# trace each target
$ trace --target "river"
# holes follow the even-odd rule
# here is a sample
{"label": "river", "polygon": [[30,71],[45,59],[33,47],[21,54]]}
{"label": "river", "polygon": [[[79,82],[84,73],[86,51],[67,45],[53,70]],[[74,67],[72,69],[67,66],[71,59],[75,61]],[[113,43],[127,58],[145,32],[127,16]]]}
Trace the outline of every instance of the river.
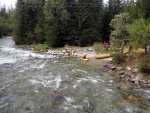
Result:
{"label": "river", "polygon": [[[106,73],[102,72],[97,66],[92,66],[88,63],[82,61],[77,58],[72,58],[57,56],[52,56],[44,54],[34,53],[36,52],[20,49],[15,47],[15,44],[11,37],[0,38],[0,113],[150,113],[150,89],[130,89],[128,93],[122,93],[117,87],[121,85],[125,88],[127,86],[123,83],[118,81],[112,80],[111,76]],[[141,98],[133,100],[128,99],[128,97],[132,97],[134,93],[139,94]]]}

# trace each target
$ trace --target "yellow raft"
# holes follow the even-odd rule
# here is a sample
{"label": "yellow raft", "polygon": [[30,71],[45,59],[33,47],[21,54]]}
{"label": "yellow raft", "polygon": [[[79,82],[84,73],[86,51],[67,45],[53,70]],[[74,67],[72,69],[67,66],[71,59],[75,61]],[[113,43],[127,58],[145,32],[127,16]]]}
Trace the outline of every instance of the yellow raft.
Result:
{"label": "yellow raft", "polygon": [[144,53],[146,51],[144,49],[140,48],[136,50],[133,50],[134,53]]}
{"label": "yellow raft", "polygon": [[126,50],[122,52],[125,54],[129,52]]}
{"label": "yellow raft", "polygon": [[85,61],[89,61],[88,60],[87,58],[81,58],[81,60]]}
{"label": "yellow raft", "polygon": [[107,58],[111,57],[111,54],[103,54],[105,55],[101,55],[95,56],[95,58],[100,59]]}

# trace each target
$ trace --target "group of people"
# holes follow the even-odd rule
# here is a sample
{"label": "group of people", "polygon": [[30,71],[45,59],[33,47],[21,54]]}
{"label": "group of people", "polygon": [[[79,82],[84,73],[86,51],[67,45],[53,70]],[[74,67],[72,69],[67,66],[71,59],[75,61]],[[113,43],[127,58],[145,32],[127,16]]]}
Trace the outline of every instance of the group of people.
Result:
{"label": "group of people", "polygon": [[107,51],[108,49],[109,48],[111,44],[109,40],[109,42],[104,41],[104,49],[105,47]]}
{"label": "group of people", "polygon": [[[104,41],[104,49],[105,47],[107,51],[108,49],[111,45],[111,44],[110,40],[109,42]],[[86,59],[86,55],[88,54],[84,53],[82,57],[84,59]]]}

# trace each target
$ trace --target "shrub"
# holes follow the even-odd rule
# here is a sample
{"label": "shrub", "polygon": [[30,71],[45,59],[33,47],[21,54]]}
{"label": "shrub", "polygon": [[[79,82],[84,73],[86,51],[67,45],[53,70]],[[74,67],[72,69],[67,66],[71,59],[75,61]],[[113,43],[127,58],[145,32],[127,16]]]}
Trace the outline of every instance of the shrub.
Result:
{"label": "shrub", "polygon": [[146,54],[148,55],[143,55],[138,65],[139,70],[144,73],[150,73],[150,61],[149,57],[150,59],[150,54]]}
{"label": "shrub", "polygon": [[44,44],[38,44],[36,45],[32,45],[32,48],[37,51],[46,51],[50,49],[51,49],[48,45]]}
{"label": "shrub", "polygon": [[113,61],[111,61],[117,64],[121,64],[126,62],[126,58],[127,58],[126,54],[120,53],[121,52],[114,54],[113,57]]}
{"label": "shrub", "polygon": [[94,43],[93,47],[95,52],[97,53],[101,53],[99,52],[103,53],[105,50],[102,43],[97,42],[95,43]]}

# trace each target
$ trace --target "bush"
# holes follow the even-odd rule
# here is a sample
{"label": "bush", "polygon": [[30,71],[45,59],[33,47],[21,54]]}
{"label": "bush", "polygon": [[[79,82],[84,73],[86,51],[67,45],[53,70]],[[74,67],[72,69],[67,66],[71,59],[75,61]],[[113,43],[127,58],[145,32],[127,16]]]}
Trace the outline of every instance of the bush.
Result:
{"label": "bush", "polygon": [[104,48],[103,44],[98,42],[96,42],[95,44],[94,42],[93,48],[96,53],[101,53],[99,52],[104,53],[106,50]]}
{"label": "bush", "polygon": [[113,62],[117,64],[121,64],[126,62],[126,58],[127,58],[126,54],[120,53],[121,52],[114,54],[113,57]]}
{"label": "bush", "polygon": [[149,57],[150,59],[150,54],[146,55],[143,55],[139,63],[138,67],[141,72],[146,73],[150,73],[150,61]]}
{"label": "bush", "polygon": [[34,50],[39,51],[46,51],[50,49],[51,49],[48,45],[44,44],[36,44],[38,45],[33,45],[31,46]]}

